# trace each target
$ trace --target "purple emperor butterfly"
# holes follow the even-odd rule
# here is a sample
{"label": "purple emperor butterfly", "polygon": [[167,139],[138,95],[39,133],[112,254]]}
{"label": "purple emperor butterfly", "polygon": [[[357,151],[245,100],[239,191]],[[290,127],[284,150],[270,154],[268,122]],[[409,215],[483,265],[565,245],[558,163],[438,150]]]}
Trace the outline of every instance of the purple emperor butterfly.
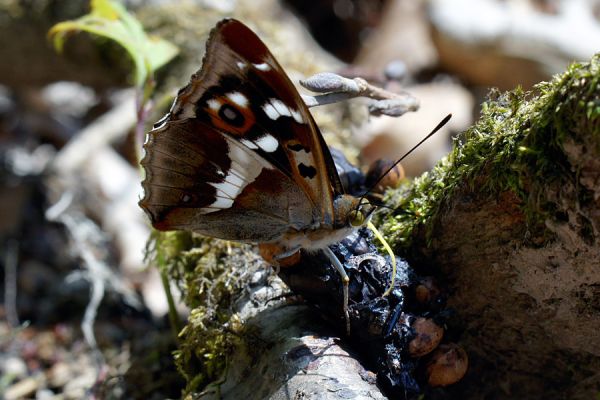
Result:
{"label": "purple emperor butterfly", "polygon": [[220,22],[210,34],[201,70],[192,76],[190,83],[180,90],[168,114],[156,123],[148,135],[142,162],[146,175],[143,185],[145,195],[140,204],[157,230],[189,230],[221,239],[272,245],[281,250],[282,259],[300,250],[324,250],[340,273],[344,284],[344,310],[347,318],[348,279],[340,263],[328,247],[366,223],[373,208],[365,201],[344,193],[333,159],[316,124],[296,89],[264,43],[247,27],[239,21],[228,19]]}

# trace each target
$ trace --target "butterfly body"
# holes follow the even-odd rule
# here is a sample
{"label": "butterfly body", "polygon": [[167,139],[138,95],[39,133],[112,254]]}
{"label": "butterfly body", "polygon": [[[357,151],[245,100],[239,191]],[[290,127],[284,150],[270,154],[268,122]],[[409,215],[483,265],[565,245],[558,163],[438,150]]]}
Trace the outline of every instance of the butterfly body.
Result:
{"label": "butterfly body", "polygon": [[312,228],[299,231],[288,231],[277,243],[288,249],[302,248],[308,250],[317,250],[338,242],[346,237],[356,230],[356,226],[352,224],[353,217],[352,213],[356,212],[358,205],[358,199],[349,195],[340,195],[334,201],[334,220],[333,224],[328,226],[318,225]]}
{"label": "butterfly body", "polygon": [[294,86],[262,41],[248,28],[238,21],[230,19],[219,23],[210,36],[201,70],[192,76],[190,83],[180,90],[168,114],[155,124],[144,145],[145,155],[141,163],[145,169],[144,196],[140,203],[155,228],[161,230],[191,230],[208,236],[235,241],[273,244],[288,252],[303,248],[308,250],[321,249],[344,238],[366,219],[367,208],[355,197],[344,193],[333,159],[315,122]]}

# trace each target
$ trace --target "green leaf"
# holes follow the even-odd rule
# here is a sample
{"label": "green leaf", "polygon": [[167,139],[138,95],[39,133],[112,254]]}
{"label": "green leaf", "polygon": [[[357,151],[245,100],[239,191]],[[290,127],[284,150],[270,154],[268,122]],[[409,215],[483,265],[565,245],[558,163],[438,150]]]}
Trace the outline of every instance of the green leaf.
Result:
{"label": "green leaf", "polygon": [[178,54],[178,47],[163,39],[146,34],[140,22],[117,1],[113,0],[91,0],[91,12],[75,20],[58,23],[51,28],[48,34],[58,52],[62,51],[66,38],[71,34],[81,31],[113,40],[124,48],[133,60],[135,68],[134,78],[136,86],[143,88],[156,70],[170,61]]}

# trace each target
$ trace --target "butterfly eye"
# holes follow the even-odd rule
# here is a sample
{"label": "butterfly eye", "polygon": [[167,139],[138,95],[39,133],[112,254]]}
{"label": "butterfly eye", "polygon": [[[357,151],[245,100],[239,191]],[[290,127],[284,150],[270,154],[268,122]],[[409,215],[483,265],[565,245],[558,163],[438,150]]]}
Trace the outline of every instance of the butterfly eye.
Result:
{"label": "butterfly eye", "polygon": [[355,227],[359,227],[363,225],[366,219],[365,215],[363,214],[362,210],[355,210],[351,212],[350,217],[350,222],[351,226]]}
{"label": "butterfly eye", "polygon": [[348,217],[350,225],[354,227],[360,227],[366,224],[375,208],[368,200],[364,199],[359,201],[358,205],[350,212]]}

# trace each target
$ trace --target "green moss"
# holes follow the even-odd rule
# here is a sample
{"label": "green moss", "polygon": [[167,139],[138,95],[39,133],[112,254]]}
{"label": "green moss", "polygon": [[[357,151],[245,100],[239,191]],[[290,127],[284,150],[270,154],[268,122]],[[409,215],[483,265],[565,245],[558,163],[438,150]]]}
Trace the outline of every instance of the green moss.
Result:
{"label": "green moss", "polygon": [[148,254],[159,268],[162,274],[169,277],[170,281],[178,286],[184,297],[184,302],[191,309],[187,324],[179,333],[179,348],[175,353],[175,361],[180,372],[187,381],[186,393],[195,392],[210,382],[216,381],[226,369],[228,355],[235,346],[243,326],[230,306],[233,300],[245,286],[252,268],[236,268],[243,258],[247,260],[249,246],[206,238],[187,232],[155,232],[150,243]]}
{"label": "green moss", "polygon": [[[544,231],[544,219],[553,217],[560,208],[557,200],[549,200],[544,191],[550,186],[570,181],[576,186],[576,177],[562,147],[567,140],[582,143],[586,135],[591,135],[598,146],[600,131],[600,55],[596,55],[589,63],[573,63],[563,75],[556,76],[551,82],[538,84],[531,93],[525,93],[520,88],[508,93],[491,92],[488,99],[483,105],[479,121],[455,140],[452,152],[431,171],[387,194],[386,202],[397,210],[380,223],[388,239],[399,252],[408,248],[418,230],[425,229],[426,238],[430,238],[437,219],[446,208],[451,206],[450,201],[459,191],[493,198],[506,191],[514,193],[520,201],[529,229]],[[585,196],[585,189],[579,188],[579,196]]]}

